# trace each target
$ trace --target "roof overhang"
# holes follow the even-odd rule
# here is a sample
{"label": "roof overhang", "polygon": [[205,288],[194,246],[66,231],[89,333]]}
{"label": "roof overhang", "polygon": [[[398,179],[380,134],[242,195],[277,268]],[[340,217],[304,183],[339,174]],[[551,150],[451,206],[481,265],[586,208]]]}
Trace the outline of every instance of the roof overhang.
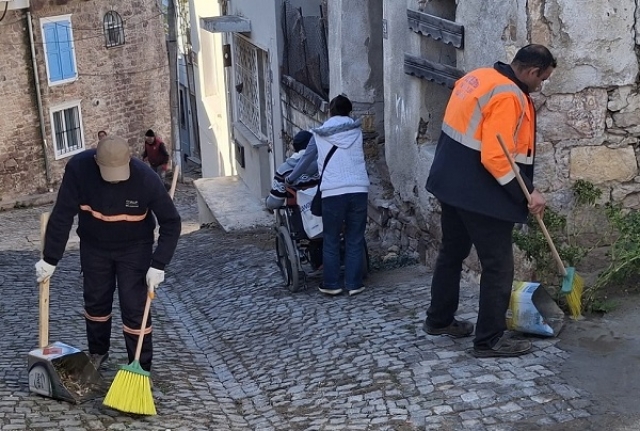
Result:
{"label": "roof overhang", "polygon": [[6,6],[8,10],[17,10],[29,8],[30,6],[29,0],[0,0],[0,12],[3,11]]}
{"label": "roof overhang", "polygon": [[200,22],[201,24],[201,28],[213,33],[228,32],[247,33],[251,32],[251,21],[248,19],[240,16],[230,15],[224,15],[226,16],[221,16],[201,18]]}

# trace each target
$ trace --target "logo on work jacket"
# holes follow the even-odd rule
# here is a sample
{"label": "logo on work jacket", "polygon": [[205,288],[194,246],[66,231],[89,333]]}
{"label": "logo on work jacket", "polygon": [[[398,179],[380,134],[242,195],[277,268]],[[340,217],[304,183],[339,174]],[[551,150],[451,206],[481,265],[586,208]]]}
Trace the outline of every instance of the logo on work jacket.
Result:
{"label": "logo on work jacket", "polygon": [[138,208],[139,206],[139,202],[136,200],[126,200],[125,203],[125,207],[130,208]]}

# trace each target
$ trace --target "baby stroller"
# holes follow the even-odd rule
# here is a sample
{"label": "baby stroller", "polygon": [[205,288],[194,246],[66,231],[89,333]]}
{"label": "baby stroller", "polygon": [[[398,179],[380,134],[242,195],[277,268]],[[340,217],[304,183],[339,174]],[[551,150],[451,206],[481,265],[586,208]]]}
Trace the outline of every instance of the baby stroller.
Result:
{"label": "baby stroller", "polygon": [[[322,268],[322,234],[313,238],[308,237],[305,231],[299,206],[297,202],[297,189],[287,187],[287,196],[284,206],[276,210],[276,246],[277,264],[284,279],[286,287],[292,292],[296,292],[306,288],[308,274],[316,272]],[[365,277],[369,271],[369,255],[365,242],[365,248],[363,256],[363,270]],[[341,240],[341,254],[344,255],[344,240]]]}

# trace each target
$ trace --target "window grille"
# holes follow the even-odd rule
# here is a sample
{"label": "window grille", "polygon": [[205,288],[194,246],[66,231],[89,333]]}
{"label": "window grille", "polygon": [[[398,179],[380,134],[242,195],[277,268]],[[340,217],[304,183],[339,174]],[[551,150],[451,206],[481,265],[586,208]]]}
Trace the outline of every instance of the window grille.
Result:
{"label": "window grille", "polygon": [[82,135],[82,126],[79,106],[72,106],[52,111],[52,130],[54,137],[56,158],[62,158],[74,154],[83,150],[84,146]]}
{"label": "window grille", "polygon": [[234,36],[234,52],[235,86],[237,94],[237,115],[239,120],[259,138],[271,140],[271,118],[270,87],[268,54],[238,35]]}
{"label": "window grille", "polygon": [[108,48],[124,45],[125,41],[124,27],[122,18],[116,11],[110,11],[105,14],[103,21],[103,25],[105,40],[105,47]]}

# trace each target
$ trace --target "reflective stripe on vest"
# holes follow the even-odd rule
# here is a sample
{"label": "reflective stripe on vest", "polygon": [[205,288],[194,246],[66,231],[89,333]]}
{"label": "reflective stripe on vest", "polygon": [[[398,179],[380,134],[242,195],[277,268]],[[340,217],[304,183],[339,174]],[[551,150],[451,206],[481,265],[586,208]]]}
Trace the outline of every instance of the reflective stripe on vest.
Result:
{"label": "reflective stripe on vest", "polygon": [[88,205],[81,205],[80,208],[81,210],[89,212],[95,218],[102,221],[109,222],[119,222],[123,221],[130,222],[139,222],[144,220],[147,215],[147,211],[141,215],[118,214],[116,215],[105,215],[99,212],[94,210]]}
{"label": "reflective stripe on vest", "polygon": [[[502,93],[511,93],[517,95],[521,105],[522,111],[515,130],[513,137],[516,137],[522,124],[528,105],[527,101],[524,98],[522,91],[514,84],[503,84],[495,87],[488,93],[478,98],[478,102],[474,109],[466,130],[462,132],[456,130],[448,124],[443,123],[441,130],[454,140],[469,148],[477,151],[481,151],[481,142],[474,137],[475,132],[479,126],[482,119],[482,111],[493,97]],[[524,156],[513,155],[517,162]],[[530,156],[531,162],[526,164],[531,164],[534,158]]]}

